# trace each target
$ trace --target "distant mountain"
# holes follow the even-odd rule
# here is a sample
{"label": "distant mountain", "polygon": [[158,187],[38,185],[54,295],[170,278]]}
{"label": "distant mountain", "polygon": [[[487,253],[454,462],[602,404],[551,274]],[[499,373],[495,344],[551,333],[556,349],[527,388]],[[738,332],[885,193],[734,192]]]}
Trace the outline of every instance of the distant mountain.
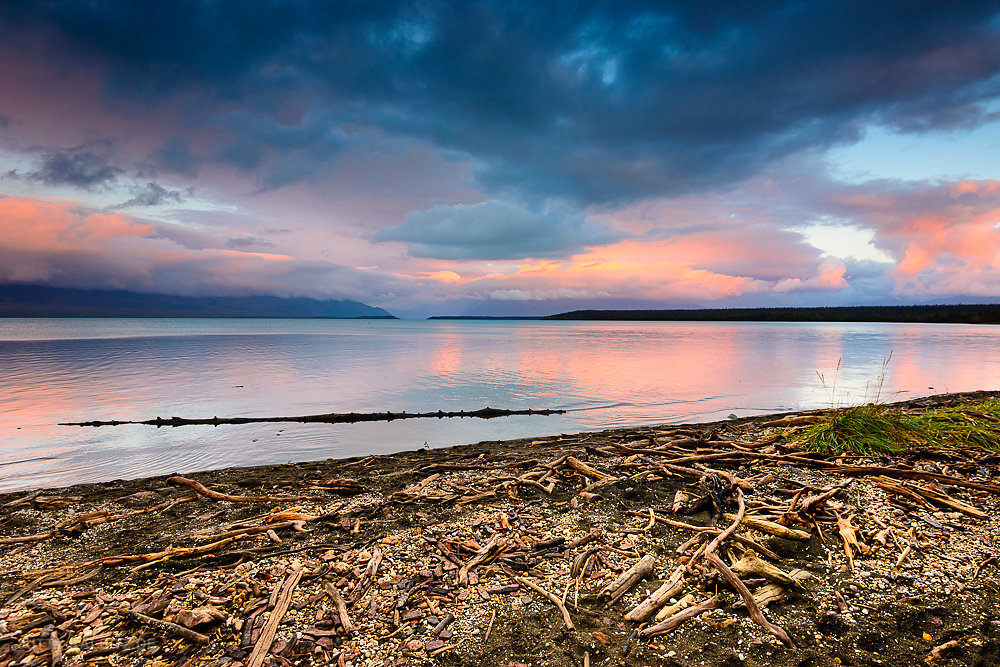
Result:
{"label": "distant mountain", "polygon": [[970,305],[937,304],[931,305],[877,306],[798,307],[786,308],[733,308],[654,310],[581,310],[554,315],[540,319],[565,320],[671,321],[745,321],[794,322],[867,322],[1000,324],[1000,304],[978,304]]}
{"label": "distant mountain", "polygon": [[396,318],[384,309],[349,300],[320,300],[309,298],[284,298],[272,296],[222,297],[190,297],[162,294],[149,294],[118,290],[82,290],[23,285],[2,285],[0,289],[0,317],[173,317],[216,318],[226,317],[265,318]]}

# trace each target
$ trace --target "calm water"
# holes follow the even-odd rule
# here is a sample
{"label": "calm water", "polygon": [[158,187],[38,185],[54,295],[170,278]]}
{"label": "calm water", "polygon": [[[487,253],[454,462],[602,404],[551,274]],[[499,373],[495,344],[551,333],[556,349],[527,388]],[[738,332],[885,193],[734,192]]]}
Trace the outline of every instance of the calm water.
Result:
{"label": "calm water", "polygon": [[[942,392],[1000,387],[1000,328],[957,325],[510,322],[267,320],[23,320],[0,320],[0,491],[223,467],[338,457],[518,437],[656,423],[713,419],[859,402],[872,396],[884,359],[891,354],[880,398],[890,400]],[[486,406],[505,408],[565,408],[566,415],[331,425],[278,424],[163,428],[136,425],[98,428],[60,427],[57,422],[161,417],[269,416],[358,411],[415,411],[475,409]]]}

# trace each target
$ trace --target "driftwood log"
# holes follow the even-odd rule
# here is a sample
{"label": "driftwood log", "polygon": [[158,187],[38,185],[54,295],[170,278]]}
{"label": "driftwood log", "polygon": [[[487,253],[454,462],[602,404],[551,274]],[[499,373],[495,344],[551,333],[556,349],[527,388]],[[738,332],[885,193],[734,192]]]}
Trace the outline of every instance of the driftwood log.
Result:
{"label": "driftwood log", "polygon": [[717,595],[680,611],[659,623],[645,628],[639,632],[639,636],[643,638],[658,636],[671,632],[684,622],[693,618],[708,610],[720,608],[721,604]]}
{"label": "driftwood log", "polygon": [[652,554],[645,554],[637,563],[627,570],[599,593],[599,600],[605,601],[609,607],[616,602],[641,580],[651,574],[656,562],[656,557]]}
{"label": "driftwood log", "polygon": [[211,425],[290,422],[301,423],[349,423],[383,421],[423,418],[462,418],[466,417],[485,419],[517,415],[542,415],[563,414],[566,410],[556,409],[531,409],[511,410],[486,407],[482,409],[470,411],[444,411],[417,413],[398,412],[362,413],[329,413],[312,415],[271,417],[193,418],[173,417],[166,419],[159,417],[152,419],[136,421],[122,420],[96,420],[81,422],[59,423],[60,426],[100,427],[133,424],[150,425],[159,427],[168,426],[173,427],[189,425]]}

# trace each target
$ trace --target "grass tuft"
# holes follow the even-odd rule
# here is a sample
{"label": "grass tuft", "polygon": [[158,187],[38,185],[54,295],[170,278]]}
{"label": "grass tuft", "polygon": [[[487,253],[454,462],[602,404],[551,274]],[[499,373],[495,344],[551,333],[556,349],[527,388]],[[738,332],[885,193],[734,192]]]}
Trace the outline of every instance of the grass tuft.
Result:
{"label": "grass tuft", "polygon": [[872,403],[837,409],[829,419],[810,427],[801,434],[801,442],[806,449],[831,454],[850,454],[867,455],[896,454],[923,448],[962,448],[971,447],[1000,452],[1000,401],[991,400],[978,403],[937,408],[909,415],[896,409]]}

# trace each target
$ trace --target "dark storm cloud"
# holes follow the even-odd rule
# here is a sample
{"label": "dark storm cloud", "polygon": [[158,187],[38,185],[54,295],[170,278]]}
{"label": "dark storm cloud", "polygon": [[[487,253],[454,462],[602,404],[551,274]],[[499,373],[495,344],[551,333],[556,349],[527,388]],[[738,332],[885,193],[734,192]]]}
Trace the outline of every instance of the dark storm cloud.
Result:
{"label": "dark storm cloud", "polygon": [[134,197],[112,208],[119,209],[137,207],[144,207],[159,206],[167,204],[181,204],[184,200],[185,192],[180,190],[170,190],[154,182],[149,182],[142,186],[135,186],[131,189]]}
{"label": "dark storm cloud", "polygon": [[[208,157],[256,174],[263,189],[286,185],[330,167],[344,144],[338,128],[348,123],[366,124],[456,150],[475,159],[479,185],[493,192],[571,199],[583,203],[609,203],[702,190],[744,178],[797,151],[854,140],[867,122],[910,133],[974,126],[986,119],[985,104],[1000,94],[1000,35],[996,2],[819,2],[632,2],[625,0],[566,3],[462,2],[202,2],[136,3],[6,2],[0,9],[0,41],[66,66],[79,64],[103,73],[108,100],[136,98],[150,105],[169,99],[191,99],[185,123],[224,131]],[[198,162],[184,139],[167,137],[158,154],[162,168],[192,174]]]}
{"label": "dark storm cloud", "polygon": [[190,177],[195,176],[201,159],[192,152],[187,141],[183,136],[171,135],[165,138],[162,146],[155,151],[153,157],[159,167],[170,172]]}
{"label": "dark storm cloud", "polygon": [[112,163],[113,151],[110,142],[101,141],[85,144],[67,149],[46,149],[37,167],[31,171],[19,176],[53,186],[67,185],[86,190],[102,189],[115,183],[124,170]]}
{"label": "dark storm cloud", "polygon": [[441,259],[520,259],[530,257],[565,257],[593,246],[610,244],[625,237],[621,232],[587,220],[579,212],[558,210],[535,211],[496,200],[473,205],[435,206],[427,210],[410,212],[403,224],[382,230],[376,239],[382,241],[401,241],[409,244],[409,252],[411,256]]}

